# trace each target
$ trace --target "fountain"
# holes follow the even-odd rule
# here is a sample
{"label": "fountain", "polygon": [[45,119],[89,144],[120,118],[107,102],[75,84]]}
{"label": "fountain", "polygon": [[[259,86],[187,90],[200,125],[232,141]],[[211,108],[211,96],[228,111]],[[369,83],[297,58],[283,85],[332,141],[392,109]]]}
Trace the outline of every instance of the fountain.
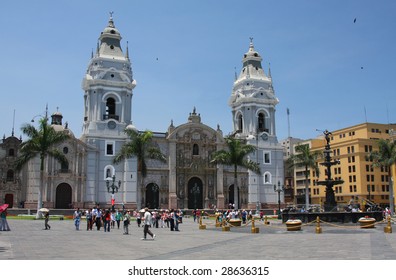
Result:
{"label": "fountain", "polygon": [[340,163],[338,159],[333,161],[331,155],[332,151],[330,147],[330,135],[333,135],[326,129],[324,132],[326,143],[325,149],[323,153],[324,153],[324,162],[320,164],[326,167],[327,177],[325,180],[316,182],[319,185],[323,185],[327,187],[325,191],[326,195],[326,199],[324,203],[324,208],[325,212],[332,212],[337,211],[337,204],[335,198],[333,187],[335,185],[343,184],[345,182],[342,180],[333,180],[332,178],[331,167]]}

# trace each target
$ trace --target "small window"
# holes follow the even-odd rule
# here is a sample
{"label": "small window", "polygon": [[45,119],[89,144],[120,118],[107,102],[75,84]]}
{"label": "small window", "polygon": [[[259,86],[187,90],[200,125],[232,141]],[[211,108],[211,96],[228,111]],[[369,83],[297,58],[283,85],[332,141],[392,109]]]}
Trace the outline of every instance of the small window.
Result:
{"label": "small window", "polygon": [[264,152],[264,164],[270,164],[271,162],[270,156],[270,152]]}
{"label": "small window", "polygon": [[68,151],[68,147],[64,147],[63,149],[63,153],[66,154],[68,154],[69,150]]}
{"label": "small window", "polygon": [[11,157],[15,156],[15,150],[13,149],[9,149],[9,151],[8,155]]}
{"label": "small window", "polygon": [[113,50],[114,48],[114,46],[112,45],[110,45],[110,49]]}
{"label": "small window", "polygon": [[106,149],[106,154],[109,155],[113,155],[113,145],[111,144],[107,144]]}
{"label": "small window", "polygon": [[106,141],[105,145],[106,153],[107,156],[111,156],[115,155],[115,145],[114,141]]}

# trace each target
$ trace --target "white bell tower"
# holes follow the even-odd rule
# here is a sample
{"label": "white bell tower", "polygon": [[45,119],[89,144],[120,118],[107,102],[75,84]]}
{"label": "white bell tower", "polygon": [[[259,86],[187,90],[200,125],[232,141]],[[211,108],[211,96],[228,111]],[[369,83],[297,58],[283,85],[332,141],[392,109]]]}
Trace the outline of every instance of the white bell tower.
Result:
{"label": "white bell tower", "polygon": [[123,164],[113,165],[113,158],[128,138],[124,132],[127,127],[131,127],[132,101],[133,90],[136,85],[133,75],[127,45],[125,54],[121,47],[121,36],[114,24],[112,13],[111,12],[108,24],[100,34],[96,50],[91,56],[85,76],[82,82],[82,87],[84,91],[84,114],[83,131],[81,140],[95,149],[95,153],[88,155],[86,201],[93,201],[106,205],[111,201],[106,185],[106,181],[115,176],[117,182],[121,181],[120,188],[115,196],[116,203],[133,206],[137,201],[136,178],[136,160],[128,159]]}
{"label": "white bell tower", "polygon": [[257,147],[256,153],[249,158],[252,160],[260,163],[261,175],[249,171],[249,189],[248,202],[249,208],[257,208],[267,204],[277,203],[277,194],[274,190],[274,185],[283,184],[283,150],[276,137],[275,120],[275,107],[279,102],[278,98],[276,97],[272,83],[271,70],[269,69],[267,75],[263,69],[261,63],[263,59],[255,49],[253,43],[253,38],[250,38],[249,50],[244,55],[242,61],[242,68],[238,77],[235,79],[229,104],[232,110],[233,132],[237,138],[244,139],[250,144]]}

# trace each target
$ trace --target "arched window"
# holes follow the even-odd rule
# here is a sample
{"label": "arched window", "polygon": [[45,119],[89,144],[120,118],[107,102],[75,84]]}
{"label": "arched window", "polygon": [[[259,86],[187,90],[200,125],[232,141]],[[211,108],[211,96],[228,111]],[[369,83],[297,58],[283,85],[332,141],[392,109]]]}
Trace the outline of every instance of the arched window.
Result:
{"label": "arched window", "polygon": [[119,120],[119,116],[117,115],[116,114],[116,102],[114,98],[110,97],[106,99],[106,111],[104,117],[104,119],[114,119]]}
{"label": "arched window", "polygon": [[15,150],[11,148],[10,150],[9,148],[8,156],[12,157],[15,156]]}
{"label": "arched window", "polygon": [[239,115],[238,118],[238,131],[241,132],[243,131],[243,119],[242,115]]}
{"label": "arched window", "polygon": [[193,155],[199,155],[199,148],[198,144],[194,144],[193,147]]}
{"label": "arched window", "polygon": [[7,177],[6,179],[9,183],[9,181],[13,181],[14,179],[14,171],[12,170],[8,170],[7,173]]}
{"label": "arched window", "polygon": [[267,184],[271,184],[272,178],[271,173],[267,172],[265,172],[264,175],[264,183]]}
{"label": "arched window", "polygon": [[103,170],[104,181],[105,180],[108,178],[112,178],[113,175],[115,175],[115,168],[111,165],[107,165]]}
{"label": "arched window", "polygon": [[114,98],[111,98],[111,97],[107,99],[106,104],[106,114],[109,115],[114,115],[115,113],[115,102]]}
{"label": "arched window", "polygon": [[264,132],[262,131],[266,131],[265,122],[265,115],[263,113],[259,113],[258,116],[258,127],[259,131]]}

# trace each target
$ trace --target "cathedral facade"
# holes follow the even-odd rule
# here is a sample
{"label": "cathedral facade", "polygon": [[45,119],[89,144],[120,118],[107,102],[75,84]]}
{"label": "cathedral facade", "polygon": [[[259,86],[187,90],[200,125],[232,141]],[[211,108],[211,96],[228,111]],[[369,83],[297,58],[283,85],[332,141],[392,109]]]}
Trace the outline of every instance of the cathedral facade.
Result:
{"label": "cathedral facade", "polygon": [[[136,129],[132,124],[132,98],[135,85],[128,47],[123,51],[121,45],[121,36],[111,15],[108,24],[100,34],[96,51],[92,53],[82,84],[84,108],[83,134],[78,140],[62,121],[63,115],[58,111],[51,115],[51,124],[57,131],[63,131],[71,136],[67,142],[59,145],[58,149],[64,153],[70,162],[66,166],[47,157],[44,180],[43,206],[51,208],[92,207],[98,204],[102,207],[109,207],[113,202],[117,208],[121,207],[139,209],[143,207],[160,208],[202,209],[206,208],[227,208],[229,204],[236,204],[240,208],[265,208],[277,203],[277,195],[273,185],[283,184],[283,151],[277,140],[275,128],[275,107],[278,102],[274,92],[270,70],[266,74],[261,66],[262,58],[251,43],[242,60],[242,69],[234,84],[229,102],[232,114],[233,130],[230,134],[257,147],[256,153],[249,158],[260,163],[261,175],[238,168],[238,189],[234,189],[234,171],[232,167],[216,165],[210,161],[212,153],[226,148],[224,137],[220,127],[212,128],[204,124],[196,108],[186,117],[186,123],[175,126],[172,121],[166,132],[154,132],[153,141],[168,160],[164,163],[153,160],[147,160],[147,176],[140,179],[136,158],[127,159],[117,165],[113,163],[114,157],[128,140],[124,129]],[[37,207],[38,188],[40,183],[39,160],[35,159],[28,163],[21,172],[12,192],[14,204],[24,203],[24,207],[33,208]],[[1,193],[4,198],[7,193],[2,183]],[[2,147],[10,144],[4,138]]]}

